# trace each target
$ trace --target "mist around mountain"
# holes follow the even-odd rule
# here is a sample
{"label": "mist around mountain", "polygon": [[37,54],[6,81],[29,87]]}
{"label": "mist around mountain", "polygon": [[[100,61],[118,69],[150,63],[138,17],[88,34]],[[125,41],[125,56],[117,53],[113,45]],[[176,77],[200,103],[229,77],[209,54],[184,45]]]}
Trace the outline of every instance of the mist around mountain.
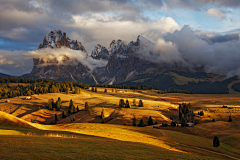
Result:
{"label": "mist around mountain", "polygon": [[68,38],[66,33],[59,30],[54,30],[45,35],[42,43],[39,44],[38,50],[26,52],[26,56],[33,59],[34,66],[30,74],[23,75],[24,78],[40,78],[64,81],[82,82],[90,84],[109,84],[140,85],[144,84],[165,90],[170,90],[177,89],[188,90],[194,93],[229,93],[232,84],[238,83],[239,68],[238,63],[235,59],[239,59],[238,54],[240,46],[239,40],[211,44],[209,40],[196,35],[188,26],[184,26],[180,31],[176,30],[175,32],[166,34],[154,43],[139,34],[135,41],[128,42],[119,39],[111,41],[108,47],[97,44],[94,48],[91,53],[87,52],[83,44],[79,41]]}

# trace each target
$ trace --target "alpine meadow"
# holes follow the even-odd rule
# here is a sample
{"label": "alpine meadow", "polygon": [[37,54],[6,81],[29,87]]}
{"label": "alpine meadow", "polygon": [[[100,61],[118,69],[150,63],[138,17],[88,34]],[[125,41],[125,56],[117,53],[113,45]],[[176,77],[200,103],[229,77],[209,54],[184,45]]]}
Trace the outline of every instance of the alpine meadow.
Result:
{"label": "alpine meadow", "polygon": [[240,20],[240,1],[236,0],[106,0],[74,0],[70,1],[58,0],[0,0],[0,124],[0,158],[5,160],[18,159],[26,160],[35,159],[93,159],[147,159],[184,159],[190,160],[203,159],[240,160],[240,154]]}

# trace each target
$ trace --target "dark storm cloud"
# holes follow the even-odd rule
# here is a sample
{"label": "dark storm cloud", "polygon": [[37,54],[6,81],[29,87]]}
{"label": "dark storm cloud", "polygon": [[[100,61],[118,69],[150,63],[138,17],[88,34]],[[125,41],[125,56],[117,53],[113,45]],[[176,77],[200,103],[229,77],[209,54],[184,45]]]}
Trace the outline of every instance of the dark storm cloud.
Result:
{"label": "dark storm cloud", "polygon": [[59,29],[63,30],[69,34],[73,29],[71,25],[74,24],[73,15],[79,15],[86,16],[90,14],[108,14],[113,17],[113,20],[130,21],[137,21],[141,20],[148,21],[141,13],[142,12],[141,8],[131,1],[123,0],[106,0],[102,1],[94,0],[72,0],[71,2],[64,0],[36,0],[38,1],[30,0],[2,0],[0,7],[0,38],[7,39],[15,41],[39,43],[42,41],[44,35],[51,30],[55,29]]}
{"label": "dark storm cloud", "polygon": [[63,0],[51,0],[45,2],[50,4],[48,5],[52,7],[54,11],[58,12],[59,10],[70,13],[75,14],[80,14],[88,12],[99,13],[104,12],[115,11],[129,12],[129,11],[137,13],[138,12],[140,12],[140,10],[136,4],[131,1],[123,0],[124,1],[118,0],[106,0],[102,1],[94,0],[80,0],[82,1],[76,0],[72,0],[70,4],[69,1]]}

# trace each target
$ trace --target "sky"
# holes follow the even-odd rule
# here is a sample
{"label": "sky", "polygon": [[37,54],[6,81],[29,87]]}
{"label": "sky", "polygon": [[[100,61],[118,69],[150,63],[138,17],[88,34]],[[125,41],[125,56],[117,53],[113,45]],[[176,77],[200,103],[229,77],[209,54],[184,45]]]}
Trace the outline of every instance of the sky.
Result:
{"label": "sky", "polygon": [[[153,42],[160,45],[162,38],[167,44],[162,47],[169,47],[168,41],[174,44],[182,59],[181,62],[184,63],[188,60],[186,55],[182,53],[184,44],[180,43],[179,39],[184,39],[184,31],[188,30],[187,36],[199,36],[201,40],[195,40],[199,43],[203,44],[202,40],[207,41],[212,49],[213,59],[217,51],[216,46],[223,47],[226,53],[230,46],[235,46],[236,50],[232,51],[235,56],[240,57],[237,52],[239,45],[236,41],[239,41],[240,21],[240,0],[73,0],[69,1],[63,0],[0,0],[0,72],[6,74],[18,76],[31,72],[33,65],[32,57],[26,56],[25,52],[37,50],[39,45],[43,40],[44,36],[52,30],[59,29],[67,34],[68,38],[80,41],[90,54],[96,44],[100,44],[108,48],[112,40],[117,39],[121,39],[127,42],[136,41],[138,35],[141,35]],[[200,55],[205,55],[211,51],[203,51]],[[229,61],[235,58],[227,56]],[[197,65],[206,65],[205,61]],[[184,52],[191,54],[189,50]],[[192,52],[197,50],[193,47]],[[199,46],[194,43],[193,46]],[[218,71],[223,68],[217,68]],[[233,67],[238,68],[235,64]],[[178,35],[175,31],[179,31]]]}

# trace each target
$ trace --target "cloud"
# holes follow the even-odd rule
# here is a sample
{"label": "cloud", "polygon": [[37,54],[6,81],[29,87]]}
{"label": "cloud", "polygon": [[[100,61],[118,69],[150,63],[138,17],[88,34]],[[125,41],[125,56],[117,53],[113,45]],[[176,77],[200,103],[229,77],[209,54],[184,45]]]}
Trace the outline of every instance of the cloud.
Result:
{"label": "cloud", "polygon": [[19,76],[23,74],[30,73],[32,69],[33,65],[33,63],[32,59],[24,59],[27,57],[22,54],[26,51],[12,51],[0,50],[0,72],[6,74],[15,76]]}
{"label": "cloud", "polygon": [[238,0],[164,0],[164,1],[169,8],[177,8],[197,10],[201,10],[202,8],[207,6],[209,5],[219,7],[227,7],[238,8],[240,5],[240,1]]}
{"label": "cloud", "polygon": [[[86,57],[86,53],[79,50],[74,50],[64,47],[60,47],[62,48],[56,48],[54,49],[50,48],[46,48],[38,50],[33,51],[29,51],[25,53],[22,54],[26,56],[27,56],[28,59],[37,58],[43,59],[43,61],[47,61],[57,59],[58,63],[50,63],[47,65],[77,65],[79,61],[80,62],[87,67],[92,71],[98,67],[103,67],[107,65],[107,61],[105,60],[96,60],[91,57]],[[63,61],[64,56],[65,56],[69,57],[69,61]]]}
{"label": "cloud", "polygon": [[154,41],[154,40],[158,40],[150,35],[160,34],[168,32],[173,32],[181,29],[179,25],[170,17],[163,18],[163,16],[160,20],[156,21],[147,21],[149,22],[141,21],[136,22],[132,21],[123,21],[106,16],[101,15],[97,14],[92,14],[88,16],[74,16],[73,18],[75,22],[72,26],[75,30],[79,30],[80,33],[74,32],[70,34],[70,38],[75,37],[73,38],[78,38],[83,40],[82,44],[90,47],[88,51],[94,47],[98,43],[104,46],[109,47],[110,42],[115,39],[121,39],[129,42],[136,39],[138,35],[143,35],[147,38]]}
{"label": "cloud", "polygon": [[196,70],[196,67],[203,67],[206,72],[220,74],[229,76],[238,75],[240,76],[240,68],[239,64],[240,58],[240,41],[231,41],[211,44],[204,40],[198,35],[196,35],[192,29],[188,26],[184,26],[180,31],[176,31],[173,33],[168,33],[161,38],[159,40],[155,47],[154,51],[154,55],[160,55],[154,58],[154,61],[158,60],[158,63],[166,63],[171,64],[178,63]]}
{"label": "cloud", "polygon": [[220,19],[221,19],[225,18],[225,14],[223,13],[219,10],[212,8],[211,8],[207,10],[207,14],[210,16]]}

